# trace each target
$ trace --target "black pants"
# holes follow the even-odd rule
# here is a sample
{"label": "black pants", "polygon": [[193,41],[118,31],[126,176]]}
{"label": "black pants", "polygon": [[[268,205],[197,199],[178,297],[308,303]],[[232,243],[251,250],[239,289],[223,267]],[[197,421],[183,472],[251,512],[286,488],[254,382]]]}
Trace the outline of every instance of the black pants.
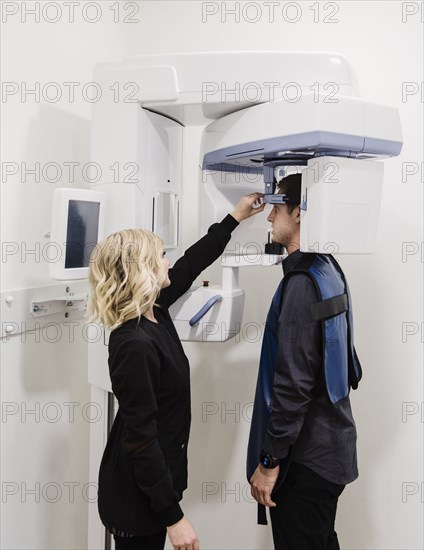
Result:
{"label": "black pants", "polygon": [[114,536],[116,550],[163,550],[165,545],[166,534],[166,530],[159,533],[152,535],[140,537],[124,537]]}
{"label": "black pants", "polygon": [[292,463],[282,485],[273,495],[273,499],[277,506],[269,509],[270,511],[275,550],[340,550],[336,533],[334,529],[337,501],[345,486],[331,483],[301,464]]}

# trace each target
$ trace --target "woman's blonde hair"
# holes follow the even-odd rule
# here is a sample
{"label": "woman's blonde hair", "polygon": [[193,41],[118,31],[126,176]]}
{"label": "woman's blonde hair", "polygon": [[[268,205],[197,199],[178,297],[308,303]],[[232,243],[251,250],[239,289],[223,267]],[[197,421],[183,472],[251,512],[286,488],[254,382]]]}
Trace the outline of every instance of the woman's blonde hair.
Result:
{"label": "woman's blonde hair", "polygon": [[152,307],[159,293],[166,275],[163,268],[163,242],[158,236],[148,230],[138,229],[128,229],[114,233],[96,245],[91,255],[89,272],[90,296],[88,310],[91,322],[98,321],[103,325],[111,329],[116,328],[129,319],[141,316]]}

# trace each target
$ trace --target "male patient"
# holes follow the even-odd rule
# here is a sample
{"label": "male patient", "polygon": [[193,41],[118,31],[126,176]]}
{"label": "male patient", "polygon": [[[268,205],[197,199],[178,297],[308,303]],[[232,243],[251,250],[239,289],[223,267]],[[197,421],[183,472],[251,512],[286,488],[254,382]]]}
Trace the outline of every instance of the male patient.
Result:
{"label": "male patient", "polygon": [[273,242],[280,243],[287,249],[288,255],[283,262],[284,277],[275,294],[267,319],[262,350],[249,443],[248,468],[252,495],[259,504],[259,523],[266,523],[265,506],[269,506],[275,550],[335,550],[340,548],[334,526],[338,498],[346,485],[357,478],[356,431],[349,398],[350,387],[356,388],[361,377],[361,368],[353,346],[353,329],[349,291],[340,267],[330,254],[301,253],[300,249],[300,216],[301,174],[292,174],[280,182],[276,193],[285,195],[285,204],[274,204],[267,220],[272,223]]}

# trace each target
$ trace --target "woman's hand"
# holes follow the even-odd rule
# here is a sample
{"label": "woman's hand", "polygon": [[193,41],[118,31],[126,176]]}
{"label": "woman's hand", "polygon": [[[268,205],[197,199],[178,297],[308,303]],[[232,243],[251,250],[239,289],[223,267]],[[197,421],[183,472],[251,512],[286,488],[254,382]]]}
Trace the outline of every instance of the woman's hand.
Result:
{"label": "woman's hand", "polygon": [[175,524],[168,527],[167,528],[168,535],[171,542],[174,550],[200,550],[199,541],[193,527],[189,521],[184,517],[180,521]]}
{"label": "woman's hand", "polygon": [[263,211],[266,205],[262,201],[263,193],[256,192],[241,198],[235,209],[230,215],[240,222],[250,217]]}

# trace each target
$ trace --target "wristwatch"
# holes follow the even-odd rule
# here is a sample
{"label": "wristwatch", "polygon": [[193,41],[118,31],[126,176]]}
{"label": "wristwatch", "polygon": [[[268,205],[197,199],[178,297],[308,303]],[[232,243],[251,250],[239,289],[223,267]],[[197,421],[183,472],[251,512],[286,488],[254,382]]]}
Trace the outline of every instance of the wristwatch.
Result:
{"label": "wristwatch", "polygon": [[272,457],[269,453],[262,452],[260,456],[260,462],[264,468],[268,469],[272,469],[278,466],[280,462],[281,461],[277,458]]}

